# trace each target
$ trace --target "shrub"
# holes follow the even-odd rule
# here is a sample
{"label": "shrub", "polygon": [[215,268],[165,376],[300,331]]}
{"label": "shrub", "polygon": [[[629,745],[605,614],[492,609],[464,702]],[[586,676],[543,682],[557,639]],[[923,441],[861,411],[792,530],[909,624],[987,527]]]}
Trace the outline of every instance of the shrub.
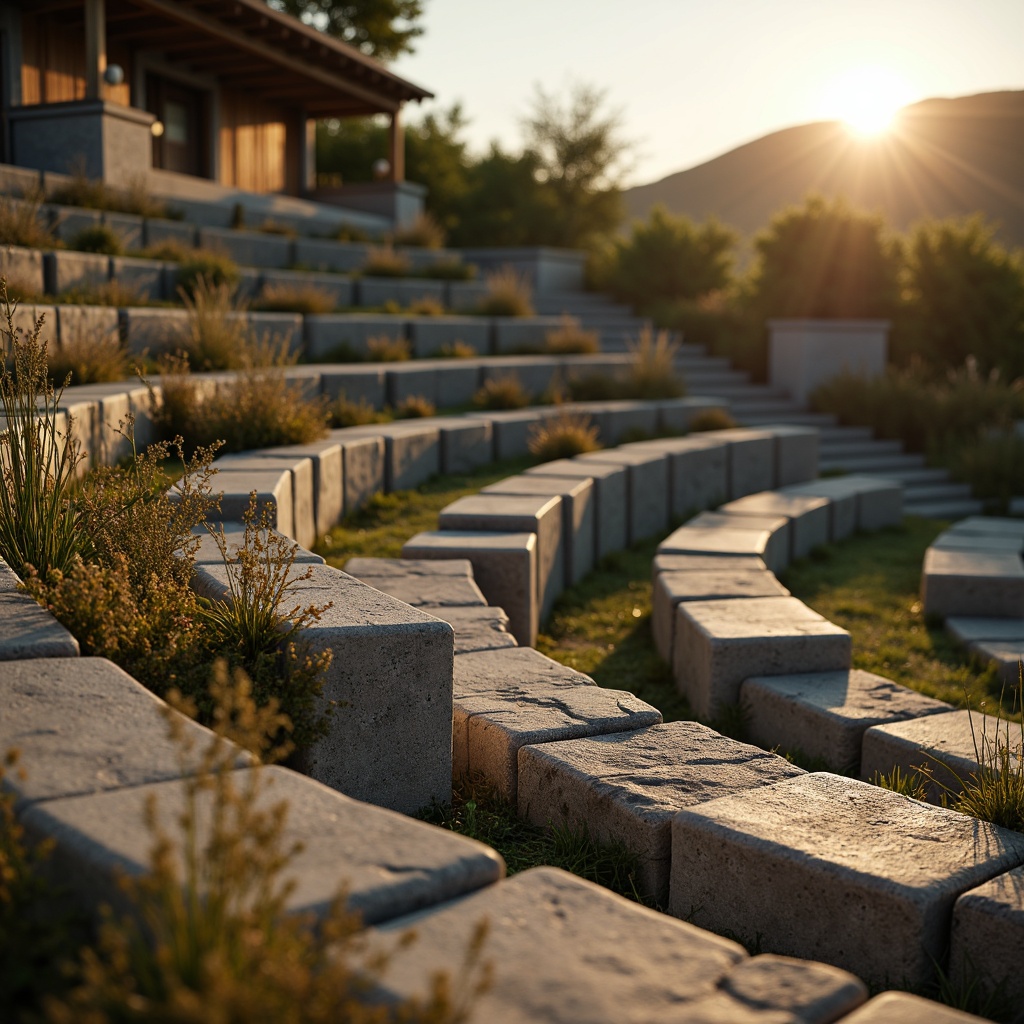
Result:
{"label": "shrub", "polygon": [[545,337],[544,350],[547,354],[558,355],[581,354],[594,354],[600,351],[600,347],[597,332],[584,330],[571,318],[565,317],[559,329],[547,333]]}
{"label": "shrub", "polygon": [[478,408],[490,410],[511,410],[523,408],[530,404],[530,396],[525,390],[519,377],[513,373],[487,379],[482,387],[474,394],[473,403]]}
{"label": "shrub", "polygon": [[361,398],[356,402],[341,394],[329,408],[329,422],[331,427],[338,428],[373,424],[380,422],[386,422],[389,418],[387,414],[374,408],[365,397]]}
{"label": "shrub", "polygon": [[380,336],[369,338],[367,342],[368,360],[374,362],[398,362],[410,360],[412,356],[411,346],[407,340]]}
{"label": "shrub", "polygon": [[232,259],[225,254],[208,250],[186,250],[179,262],[177,274],[177,284],[179,291],[191,296],[201,280],[208,286],[218,287],[223,286],[233,290],[240,278],[238,267]]}
{"label": "shrub", "polygon": [[254,308],[269,311],[299,312],[305,315],[330,313],[336,309],[336,302],[333,296],[326,291],[309,284],[270,284],[264,286],[259,297],[253,304]]}
{"label": "shrub", "polygon": [[968,483],[974,496],[987,501],[991,509],[1003,514],[1008,511],[1011,498],[1018,496],[1024,488],[1024,438],[1015,432],[981,436],[953,446],[944,461],[954,479]]}
{"label": "shrub", "polygon": [[233,289],[226,283],[212,281],[200,276],[194,283],[190,293],[180,287],[179,292],[188,314],[185,336],[182,340],[182,348],[192,369],[204,371],[235,368],[244,364],[253,337],[245,316],[246,306],[235,299]]}
{"label": "shrub", "polygon": [[531,301],[531,289],[525,278],[509,266],[486,276],[488,294],[477,307],[480,315],[516,317],[533,315],[534,311]]}
{"label": "shrub", "polygon": [[77,166],[72,170],[70,180],[50,190],[49,199],[53,204],[100,210],[106,209],[110,197],[107,186],[101,180],[89,178],[85,170],[85,159],[76,161]]}
{"label": "shrub", "polygon": [[258,232],[266,234],[294,238],[298,236],[297,230],[292,226],[267,218],[256,229]]}
{"label": "shrub", "polygon": [[449,258],[432,262],[418,271],[418,276],[441,280],[465,281],[476,278],[477,270],[474,265],[464,263],[457,258]]}
{"label": "shrub", "polygon": [[68,246],[73,250],[119,256],[123,250],[121,239],[111,228],[103,224],[97,224],[92,226],[84,228],[75,234]]}
{"label": "shrub", "polygon": [[129,360],[127,351],[121,345],[117,335],[112,336],[106,331],[80,326],[74,333],[66,332],[59,347],[52,353],[48,353],[48,366],[51,379],[58,383],[70,378],[71,385],[80,385],[124,380],[129,374]]}
{"label": "shrub", "polygon": [[567,377],[565,387],[568,397],[575,401],[604,401],[618,399],[624,397],[624,384],[605,372],[591,372],[583,375],[571,374]]}
{"label": "shrub", "polygon": [[23,332],[14,326],[14,310],[7,296],[5,279],[0,278],[0,298],[4,321],[0,329],[3,345],[3,359],[0,365],[0,403],[6,428],[0,438],[0,557],[20,576],[33,569],[45,579],[52,573],[68,570],[91,543],[81,524],[81,508],[73,490],[78,468],[83,456],[69,429],[59,430],[62,388],[55,389],[50,380],[45,341],[41,340],[43,318],[38,319],[30,332]]}
{"label": "shrub", "polygon": [[51,232],[40,220],[41,198],[35,194],[19,200],[6,196],[0,197],[0,245],[9,245],[43,249],[55,247],[57,243]]}
{"label": "shrub", "polygon": [[588,415],[564,410],[555,416],[530,427],[528,439],[529,452],[540,462],[573,457],[584,452],[598,450],[601,446],[598,441],[598,430]]}
{"label": "shrub", "polygon": [[407,397],[398,403],[394,409],[394,415],[396,419],[408,419],[433,417],[436,413],[436,405],[424,396],[413,395]]}
{"label": "shrub", "polygon": [[147,304],[136,288],[115,279],[100,284],[72,289],[64,292],[58,297],[61,304],[80,305],[126,307]]}
{"label": "shrub", "polygon": [[434,250],[443,248],[445,241],[445,233],[440,224],[429,213],[421,213],[411,224],[397,229],[390,238],[391,243],[396,245]]}
{"label": "shrub", "polygon": [[444,358],[465,359],[476,358],[479,354],[476,349],[460,340],[457,340],[443,345],[432,355],[436,358]]}
{"label": "shrub", "polygon": [[333,240],[343,242],[368,242],[370,238],[369,234],[363,229],[350,225],[341,225],[329,237]]}
{"label": "shrub", "polygon": [[631,358],[627,383],[628,397],[639,399],[666,399],[685,395],[685,386],[675,370],[674,360],[679,348],[678,343],[670,341],[667,331],[654,332],[645,326],[636,341],[626,342]]}
{"label": "shrub", "polygon": [[392,248],[379,248],[371,251],[367,261],[360,271],[364,276],[373,277],[400,278],[410,276],[411,272],[411,266],[408,258],[396,253]]}
{"label": "shrub", "polygon": [[410,303],[408,307],[407,312],[414,315],[423,316],[442,316],[445,312],[445,307],[439,300],[431,296],[423,296]]}
{"label": "shrub", "polygon": [[689,432],[702,432],[733,428],[737,426],[737,422],[726,409],[718,408],[711,408],[702,411],[691,418],[689,425]]}

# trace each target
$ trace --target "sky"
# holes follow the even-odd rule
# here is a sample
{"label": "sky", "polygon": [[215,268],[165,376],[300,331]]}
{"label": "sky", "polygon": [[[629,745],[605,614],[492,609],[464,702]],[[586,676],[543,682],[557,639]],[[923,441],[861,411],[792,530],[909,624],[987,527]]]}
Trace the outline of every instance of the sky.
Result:
{"label": "sky", "polygon": [[1024,0],[631,0],[424,0],[423,35],[416,42],[416,53],[398,58],[392,70],[437,94],[433,105],[446,109],[458,100],[470,122],[465,134],[472,150],[482,153],[493,139],[512,151],[522,146],[521,124],[537,87],[564,98],[575,81],[606,90],[606,110],[620,113],[623,137],[633,145],[626,184],[643,184],[696,165],[777,129],[813,121],[880,117],[886,108],[927,98],[1024,88]]}

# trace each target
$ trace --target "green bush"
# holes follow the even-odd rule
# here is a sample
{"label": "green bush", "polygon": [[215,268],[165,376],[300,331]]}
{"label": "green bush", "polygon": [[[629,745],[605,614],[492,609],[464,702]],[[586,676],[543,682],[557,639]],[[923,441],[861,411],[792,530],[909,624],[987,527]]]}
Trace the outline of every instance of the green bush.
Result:
{"label": "green bush", "polygon": [[78,231],[69,244],[70,248],[77,251],[97,253],[117,256],[123,252],[123,246],[120,238],[109,226],[102,224],[97,224]]}

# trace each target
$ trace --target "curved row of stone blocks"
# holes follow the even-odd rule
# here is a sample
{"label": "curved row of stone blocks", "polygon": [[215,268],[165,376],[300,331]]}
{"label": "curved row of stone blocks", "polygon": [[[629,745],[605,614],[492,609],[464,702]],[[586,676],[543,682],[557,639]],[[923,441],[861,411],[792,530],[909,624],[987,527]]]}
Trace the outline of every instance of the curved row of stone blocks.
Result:
{"label": "curved row of stone blocks", "polygon": [[[457,969],[465,945],[460,941],[480,916],[489,916],[499,981],[478,1011],[480,1020],[640,1020],[662,1015],[669,1008],[686,1020],[832,1021],[865,999],[864,987],[848,975],[823,966],[770,957],[747,958],[739,946],[677,921],[654,915],[570,876],[547,870],[529,872],[512,882],[487,885],[501,876],[501,860],[477,844],[354,801],[284,769],[272,769],[271,798],[287,797],[293,809],[291,828],[307,847],[292,869],[299,884],[289,907],[322,910],[340,874],[350,880],[350,900],[383,939],[414,922],[422,941],[397,964],[390,991],[421,989],[431,971],[440,966]],[[55,640],[73,655],[75,643],[53,622],[30,625],[47,638],[46,657],[30,660],[32,644],[10,648],[20,659],[7,663],[4,675],[5,707],[0,743],[22,747],[29,781],[15,781],[19,815],[33,836],[57,839],[54,867],[86,900],[116,898],[112,869],[143,871],[150,840],[140,825],[145,799],[152,793],[172,812],[182,799],[181,766],[165,742],[158,701],[113,666],[99,659],[53,659]],[[364,663],[386,661],[379,643],[395,624],[384,621],[389,610],[407,624],[414,609],[323,565],[319,586],[344,584],[348,621],[343,628],[364,637]],[[910,997],[889,995],[873,1000],[845,1020],[863,1022],[894,1019],[948,1021],[969,1019]],[[424,629],[455,643],[450,627],[435,616],[419,612],[413,632],[403,636],[415,656]],[[398,675],[423,673],[423,658],[396,667]],[[350,634],[335,636],[348,658]],[[614,968],[609,972],[608,951],[614,947]],[[493,622],[476,627],[498,634]],[[251,771],[240,756],[239,772]]]}

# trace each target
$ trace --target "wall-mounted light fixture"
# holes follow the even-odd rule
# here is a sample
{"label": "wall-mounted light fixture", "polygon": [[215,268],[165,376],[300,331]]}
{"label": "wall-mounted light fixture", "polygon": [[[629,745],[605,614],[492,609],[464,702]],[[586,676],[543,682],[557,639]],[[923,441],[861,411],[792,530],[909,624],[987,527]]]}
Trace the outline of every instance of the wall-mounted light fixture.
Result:
{"label": "wall-mounted light fixture", "polygon": [[151,126],[151,133],[153,137],[159,138],[164,135],[165,127],[163,122],[159,120],[155,120]]}
{"label": "wall-mounted light fixture", "polygon": [[103,78],[105,83],[110,86],[117,86],[122,84],[125,79],[124,69],[119,64],[108,64],[103,73]]}

